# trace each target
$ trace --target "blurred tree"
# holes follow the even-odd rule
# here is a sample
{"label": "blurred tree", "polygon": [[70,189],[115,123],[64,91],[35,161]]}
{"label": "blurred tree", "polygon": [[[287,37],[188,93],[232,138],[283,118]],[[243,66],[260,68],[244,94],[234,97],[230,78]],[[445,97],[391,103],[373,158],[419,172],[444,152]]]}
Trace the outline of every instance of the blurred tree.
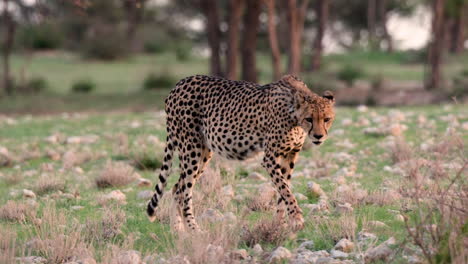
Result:
{"label": "blurred tree", "polygon": [[281,76],[281,62],[280,64],[281,57],[278,40],[275,19],[277,18],[276,15],[275,0],[263,0],[267,8],[268,16],[268,32],[269,42],[272,59],[273,77],[273,81],[279,80]]}
{"label": "blurred tree", "polygon": [[329,4],[330,0],[317,0],[316,5],[317,23],[318,23],[317,27],[317,31],[313,45],[313,52],[311,66],[311,71],[316,71],[320,69],[321,65],[321,61],[323,50],[323,39],[325,34],[326,26],[328,20],[329,8]]}
{"label": "blurred tree", "polygon": [[393,45],[391,36],[388,31],[387,26],[388,15],[391,13],[402,15],[411,15],[420,1],[418,0],[355,0],[351,1],[345,0],[335,0],[330,2],[330,9],[334,11],[330,13],[331,26],[329,30],[333,33],[334,37],[343,47],[348,48],[364,44],[368,46],[380,49],[384,47],[389,51],[393,51]]}
{"label": "blurred tree", "polygon": [[257,36],[260,22],[259,17],[261,10],[261,0],[248,0],[246,6],[246,12],[244,18],[244,24],[243,28],[244,30],[242,44],[242,79],[248,81],[253,82],[257,82],[258,75],[256,65],[256,58]]}
{"label": "blurred tree", "polygon": [[136,41],[136,35],[138,28],[141,24],[143,20],[143,17],[147,0],[124,0],[123,6],[126,14],[127,20],[127,31],[126,35],[128,44],[128,49],[134,52],[138,49]]}
{"label": "blurred tree", "polygon": [[10,5],[10,0],[3,0],[2,6],[3,10],[2,9],[3,33],[4,37],[3,38],[2,48],[3,80],[3,88],[6,95],[11,95],[13,92],[13,84],[11,75],[10,70],[10,57],[12,52],[14,39],[16,28],[16,23],[14,20],[12,12],[10,10],[11,6]]}
{"label": "blurred tree", "polygon": [[301,70],[301,51],[302,47],[301,43],[304,25],[305,15],[309,0],[302,0],[302,2],[298,3],[297,0],[288,0],[288,18],[290,34],[289,57],[288,72],[294,74],[298,74]]}
{"label": "blurred tree", "polygon": [[441,80],[441,68],[442,58],[444,50],[444,19],[446,4],[446,0],[431,0],[432,8],[432,16],[431,37],[430,41],[428,45],[428,54],[427,61],[429,68],[429,72],[426,76],[425,84],[425,88],[429,90],[434,89],[440,88]]}
{"label": "blurred tree", "polygon": [[451,53],[461,53],[464,48],[465,35],[464,37],[466,24],[468,21],[467,17],[468,15],[468,0],[448,0],[446,4],[446,14],[447,18],[446,20],[447,28],[446,33],[447,31],[447,47]]}
{"label": "blurred tree", "polygon": [[237,62],[239,47],[239,34],[241,18],[244,6],[244,0],[229,0],[229,7],[228,32],[227,48],[226,61],[226,76],[228,79],[235,80],[238,78],[238,66]]}
{"label": "blurred tree", "polygon": [[220,24],[218,0],[200,0],[201,9],[206,18],[206,23],[208,39],[208,43],[211,51],[210,64],[210,71],[212,75],[217,76],[222,76],[221,61],[220,47],[221,41],[221,33],[219,28]]}

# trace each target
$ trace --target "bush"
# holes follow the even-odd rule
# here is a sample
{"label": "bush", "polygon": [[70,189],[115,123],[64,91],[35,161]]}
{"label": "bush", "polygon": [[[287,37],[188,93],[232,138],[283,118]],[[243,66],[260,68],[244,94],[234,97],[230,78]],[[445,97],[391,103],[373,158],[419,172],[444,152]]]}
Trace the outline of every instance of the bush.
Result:
{"label": "bush", "polygon": [[468,87],[468,69],[464,69],[457,75],[453,78],[453,86],[450,92],[450,95],[456,97],[461,97],[468,96],[468,89],[465,88]]}
{"label": "bush", "polygon": [[45,50],[56,49],[60,47],[63,41],[62,34],[59,29],[57,25],[50,23],[41,23],[41,24],[29,26],[22,28],[19,35],[19,41],[22,46],[32,49],[37,50]]}
{"label": "bush", "polygon": [[144,51],[147,53],[161,53],[167,50],[169,48],[165,45],[167,44],[162,43],[162,41],[154,40],[148,40],[150,41],[146,41],[144,45]]}
{"label": "bush", "polygon": [[149,90],[163,88],[169,88],[173,86],[177,82],[175,77],[171,75],[171,74],[167,72],[164,72],[160,74],[151,73],[146,77],[143,83],[143,87],[145,90]]}
{"label": "bush", "polygon": [[189,58],[190,60],[191,50],[192,48],[190,44],[186,42],[182,42],[175,46],[175,50],[176,58],[178,61],[187,61]]}
{"label": "bush", "polygon": [[95,84],[92,80],[88,79],[81,79],[83,80],[79,80],[73,83],[72,88],[72,92],[79,93],[89,93],[94,90],[96,85]]}
{"label": "bush", "polygon": [[351,65],[346,65],[339,70],[337,74],[337,78],[342,81],[346,83],[349,87],[353,86],[355,81],[364,76],[364,72],[359,68],[357,68]]}
{"label": "bush", "polygon": [[33,77],[27,82],[27,86],[31,92],[36,93],[41,92],[45,90],[49,87],[48,81],[44,78],[40,77]]}
{"label": "bush", "polygon": [[45,90],[49,87],[47,80],[41,77],[33,77],[32,79],[26,80],[21,83],[13,83],[15,90],[19,93],[37,93],[41,92]]}
{"label": "bush", "polygon": [[97,34],[89,39],[87,41],[86,47],[84,51],[85,56],[89,58],[101,60],[115,60],[124,57],[128,55],[127,42],[120,32],[107,32],[102,34]]}

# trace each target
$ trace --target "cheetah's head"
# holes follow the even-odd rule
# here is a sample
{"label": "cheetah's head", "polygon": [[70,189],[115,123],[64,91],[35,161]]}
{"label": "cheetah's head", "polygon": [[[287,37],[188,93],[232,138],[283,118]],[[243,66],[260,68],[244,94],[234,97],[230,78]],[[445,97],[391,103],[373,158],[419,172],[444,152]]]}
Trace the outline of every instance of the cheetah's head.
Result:
{"label": "cheetah's head", "polygon": [[333,122],[335,117],[334,106],[335,100],[333,94],[329,91],[325,91],[322,96],[315,96],[312,98],[306,98],[303,103],[298,112],[299,116],[298,120],[301,127],[307,132],[308,136],[312,141],[316,145],[320,145],[326,140],[328,136],[328,132]]}
{"label": "cheetah's head", "polygon": [[335,116],[334,108],[335,100],[333,93],[329,91],[325,91],[321,97],[310,90],[305,83],[295,76],[291,75],[286,75],[280,80],[293,90],[294,101],[293,114],[295,116],[299,126],[301,126],[315,145],[321,145],[327,138],[328,132],[334,120]]}

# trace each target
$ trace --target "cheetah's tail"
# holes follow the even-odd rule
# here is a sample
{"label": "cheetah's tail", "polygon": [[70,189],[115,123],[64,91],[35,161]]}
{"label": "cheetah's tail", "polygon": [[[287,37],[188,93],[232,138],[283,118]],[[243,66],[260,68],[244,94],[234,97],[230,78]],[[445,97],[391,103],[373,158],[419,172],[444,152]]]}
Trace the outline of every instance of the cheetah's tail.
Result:
{"label": "cheetah's tail", "polygon": [[157,209],[158,204],[162,197],[164,189],[167,183],[167,179],[171,172],[173,153],[177,143],[172,139],[174,138],[168,135],[166,145],[164,157],[164,161],[161,167],[161,170],[159,176],[159,182],[155,186],[155,192],[153,196],[149,202],[147,208],[147,213],[150,221],[152,222],[156,219],[155,212],[156,207]]}

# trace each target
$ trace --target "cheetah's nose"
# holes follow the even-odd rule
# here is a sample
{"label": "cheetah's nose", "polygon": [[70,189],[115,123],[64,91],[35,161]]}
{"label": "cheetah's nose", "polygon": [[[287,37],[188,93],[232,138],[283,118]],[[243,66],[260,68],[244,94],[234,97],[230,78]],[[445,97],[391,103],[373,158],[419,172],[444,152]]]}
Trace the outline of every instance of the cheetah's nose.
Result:
{"label": "cheetah's nose", "polygon": [[324,136],[322,135],[320,135],[314,134],[314,137],[318,139],[320,139]]}

